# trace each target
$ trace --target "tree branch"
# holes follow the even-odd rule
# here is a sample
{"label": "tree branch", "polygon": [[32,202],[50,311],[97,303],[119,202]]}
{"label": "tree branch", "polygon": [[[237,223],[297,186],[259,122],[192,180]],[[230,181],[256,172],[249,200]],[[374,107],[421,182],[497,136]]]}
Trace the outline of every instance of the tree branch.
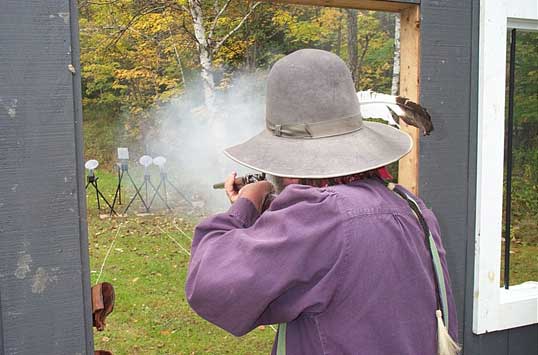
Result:
{"label": "tree branch", "polygon": [[258,1],[251,7],[249,11],[241,20],[237,26],[233,29],[220,41],[212,49],[212,53],[216,53],[223,44],[236,32],[240,29],[253,12],[257,6],[258,6],[263,2],[259,1]]}
{"label": "tree branch", "polygon": [[125,26],[121,26],[119,30],[111,41],[107,44],[105,48],[106,50],[117,43],[121,38],[126,31],[143,16],[166,8],[166,6],[162,5],[160,6],[152,7],[143,9],[133,16]]}
{"label": "tree branch", "polygon": [[197,45],[199,45],[200,44],[198,40],[194,34],[188,29],[185,22],[185,18],[183,18],[181,27],[185,32],[186,33],[192,38]]}
{"label": "tree branch", "polygon": [[214,31],[216,27],[218,20],[223,13],[224,13],[231,2],[233,0],[227,0],[226,2],[220,10],[216,15],[213,21],[208,35],[208,39],[212,39]]}

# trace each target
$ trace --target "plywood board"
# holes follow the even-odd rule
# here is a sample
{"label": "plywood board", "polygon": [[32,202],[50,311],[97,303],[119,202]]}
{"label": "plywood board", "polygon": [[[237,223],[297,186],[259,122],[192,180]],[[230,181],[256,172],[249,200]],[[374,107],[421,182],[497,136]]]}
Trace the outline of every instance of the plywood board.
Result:
{"label": "plywood board", "polygon": [[[32,354],[46,355],[69,354],[93,354],[92,325],[90,306],[87,233],[83,174],[80,81],[80,67],[78,63],[78,51],[77,2],[73,0],[47,0],[28,2],[8,0],[0,4],[0,146],[0,323],[0,354]],[[69,70],[70,66],[75,68],[74,74]]]}
{"label": "plywood board", "polygon": [[[419,102],[419,85],[420,65],[419,61],[420,53],[420,20],[419,7],[416,6],[402,11],[401,16],[401,54],[400,95],[404,96],[416,102]],[[402,120],[401,125],[401,129],[411,135],[414,144],[413,148],[409,154],[400,160],[398,178],[400,183],[414,193],[418,194],[419,149],[419,130],[411,126],[407,126]]]}

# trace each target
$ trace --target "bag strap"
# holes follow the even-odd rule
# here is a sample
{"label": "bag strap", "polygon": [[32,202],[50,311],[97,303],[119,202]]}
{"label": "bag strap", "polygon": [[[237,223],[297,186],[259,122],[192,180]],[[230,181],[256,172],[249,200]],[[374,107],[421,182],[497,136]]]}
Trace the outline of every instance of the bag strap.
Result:
{"label": "bag strap", "polygon": [[286,355],[286,339],[287,323],[280,323],[278,327],[278,329],[277,346],[276,355]]}
{"label": "bag strap", "polygon": [[437,246],[427,224],[427,223],[418,204],[413,198],[403,191],[393,183],[388,183],[387,187],[405,200],[413,211],[419,222],[424,232],[426,245],[430,253],[435,277],[434,279],[438,293],[438,303],[440,304],[443,316],[443,320],[446,327],[448,328],[448,323],[449,319],[448,314],[448,307],[446,287],[443,270]]}

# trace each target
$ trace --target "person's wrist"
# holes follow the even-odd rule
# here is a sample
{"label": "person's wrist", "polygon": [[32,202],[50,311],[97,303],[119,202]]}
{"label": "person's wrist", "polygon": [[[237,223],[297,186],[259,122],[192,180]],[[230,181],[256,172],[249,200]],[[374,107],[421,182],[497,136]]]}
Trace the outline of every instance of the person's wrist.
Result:
{"label": "person's wrist", "polygon": [[242,194],[239,195],[239,198],[244,198],[250,201],[255,207],[258,212],[261,212],[262,205],[264,200],[267,195],[267,193],[263,193],[261,194],[257,192],[251,191],[247,191]]}
{"label": "person's wrist", "polygon": [[262,212],[264,203],[266,201],[267,197],[274,189],[273,185],[270,182],[265,181],[259,182],[253,184],[247,185],[243,188],[241,190],[238,197],[243,197],[251,201],[258,211],[258,212]]}
{"label": "person's wrist", "polygon": [[249,199],[240,197],[229,207],[228,213],[235,218],[240,221],[241,225],[245,228],[249,227],[254,224],[258,217],[259,217],[260,213]]}

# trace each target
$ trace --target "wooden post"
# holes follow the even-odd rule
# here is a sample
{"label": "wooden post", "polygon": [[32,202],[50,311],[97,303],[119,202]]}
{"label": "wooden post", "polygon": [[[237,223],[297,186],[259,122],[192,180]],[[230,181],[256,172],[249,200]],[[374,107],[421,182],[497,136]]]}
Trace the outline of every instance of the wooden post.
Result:
{"label": "wooden post", "polygon": [[[400,95],[408,98],[416,102],[419,100],[419,84],[420,66],[419,62],[420,54],[420,14],[418,5],[410,8],[404,9],[401,13],[401,50],[400,54],[401,58]],[[414,147],[409,154],[400,160],[399,164],[398,179],[400,184],[404,186],[412,192],[418,195],[419,153],[419,129],[407,125],[401,120],[401,129],[410,134],[413,140]]]}

